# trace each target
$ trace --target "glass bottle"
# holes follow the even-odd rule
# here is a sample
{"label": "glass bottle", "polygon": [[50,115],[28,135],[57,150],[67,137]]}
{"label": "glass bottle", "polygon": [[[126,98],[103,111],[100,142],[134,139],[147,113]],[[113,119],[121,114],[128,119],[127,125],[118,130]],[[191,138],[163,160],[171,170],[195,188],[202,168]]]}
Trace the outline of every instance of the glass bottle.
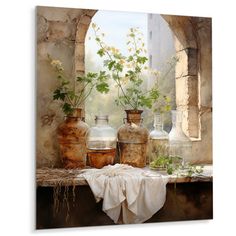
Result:
{"label": "glass bottle", "polygon": [[90,128],[87,137],[87,143],[86,141],[87,149],[87,155],[89,163],[91,167],[100,168],[101,168],[106,165],[110,164],[114,164],[114,161],[116,152],[117,134],[115,129],[111,127],[108,123],[109,120],[107,115],[100,116],[102,115],[99,116],[95,116],[95,126]]}
{"label": "glass bottle", "polygon": [[187,162],[191,160],[192,152],[192,144],[190,138],[186,136],[182,129],[182,115],[183,117],[182,111],[177,110],[173,110],[171,111],[172,115],[172,128],[169,134],[169,152],[170,156],[173,156],[182,158],[184,162]]}
{"label": "glass bottle", "polygon": [[163,128],[163,118],[162,114],[158,113],[154,115],[154,129],[150,132],[149,137],[148,148],[149,166],[151,169],[155,168],[154,165],[153,166],[155,160],[159,157],[168,156],[168,145],[169,143],[168,134]]}
{"label": "glass bottle", "polygon": [[148,130],[144,127],[142,125],[142,120],[141,116],[142,110],[125,110],[127,116],[128,117],[123,120],[126,120],[123,125],[119,128],[118,133],[118,143],[120,159],[120,163],[125,164],[127,164],[136,167],[145,167],[146,165],[147,146],[148,140],[148,134],[149,136]]}

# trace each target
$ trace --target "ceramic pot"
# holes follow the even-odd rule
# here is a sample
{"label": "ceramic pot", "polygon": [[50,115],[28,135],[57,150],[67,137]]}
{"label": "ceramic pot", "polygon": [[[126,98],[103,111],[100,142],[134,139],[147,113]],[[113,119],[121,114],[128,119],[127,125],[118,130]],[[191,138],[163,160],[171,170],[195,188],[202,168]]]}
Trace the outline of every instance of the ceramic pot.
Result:
{"label": "ceramic pot", "polygon": [[121,126],[118,130],[118,143],[120,158],[120,163],[124,164],[128,164],[135,167],[146,167],[147,146],[149,133],[147,129],[146,128],[142,126],[142,120],[141,116],[142,110],[125,110],[126,114],[126,118],[124,120],[124,125]]}
{"label": "ceramic pot", "polygon": [[75,109],[73,113],[67,116],[63,123],[60,124],[57,131],[60,154],[61,158],[64,168],[84,168],[86,165],[86,154],[87,156],[86,147],[86,136],[89,129],[89,127],[86,123],[82,121],[82,115],[81,117],[82,109],[78,108],[76,109]]}

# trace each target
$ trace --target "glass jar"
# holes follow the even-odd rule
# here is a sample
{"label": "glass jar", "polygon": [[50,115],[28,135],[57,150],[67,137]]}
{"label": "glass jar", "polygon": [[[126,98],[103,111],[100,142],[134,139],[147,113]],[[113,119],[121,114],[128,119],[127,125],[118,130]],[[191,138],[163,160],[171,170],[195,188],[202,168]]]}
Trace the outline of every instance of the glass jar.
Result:
{"label": "glass jar", "polygon": [[123,119],[125,124],[120,127],[118,131],[118,142],[120,159],[120,163],[124,164],[128,164],[135,167],[145,167],[146,165],[147,146],[148,138],[148,134],[149,136],[148,130],[144,127],[142,125],[141,113],[144,112],[141,110],[125,110],[126,112],[127,118]]}
{"label": "glass jar", "polygon": [[106,165],[110,164],[114,164],[114,161],[116,152],[117,134],[115,129],[111,127],[108,123],[109,119],[108,120],[108,115],[105,115],[101,116],[95,116],[95,126],[90,128],[87,137],[87,155],[89,163],[91,167],[100,168],[101,168]]}
{"label": "glass jar", "polygon": [[161,157],[168,156],[169,152],[168,151],[168,147],[169,141],[168,134],[163,128],[163,118],[162,114],[158,113],[154,115],[154,128],[150,133],[149,135],[148,148],[149,166],[151,169],[155,169],[155,165],[154,164],[156,159]]}
{"label": "glass jar", "polygon": [[182,158],[184,162],[188,162],[191,160],[192,152],[192,143],[189,137],[186,136],[182,129],[182,115],[183,117],[182,111],[177,110],[173,110],[171,111],[172,115],[172,128],[169,134],[169,152],[170,156],[178,157]]}

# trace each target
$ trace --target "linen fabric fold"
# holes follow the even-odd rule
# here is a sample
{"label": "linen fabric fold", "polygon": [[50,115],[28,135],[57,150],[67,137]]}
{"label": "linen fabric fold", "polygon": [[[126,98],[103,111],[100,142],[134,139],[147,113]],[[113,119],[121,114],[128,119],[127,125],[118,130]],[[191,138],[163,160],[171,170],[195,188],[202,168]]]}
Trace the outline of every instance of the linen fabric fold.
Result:
{"label": "linen fabric fold", "polygon": [[141,223],[152,217],[157,211],[161,209],[165,202],[166,196],[166,185],[169,177],[160,175],[160,174],[137,168],[124,164],[107,165],[101,169],[88,169],[82,170],[82,173],[77,177],[82,177],[86,179],[92,191],[97,202],[103,199],[103,211],[116,223],[123,223],[127,224],[136,223]]}

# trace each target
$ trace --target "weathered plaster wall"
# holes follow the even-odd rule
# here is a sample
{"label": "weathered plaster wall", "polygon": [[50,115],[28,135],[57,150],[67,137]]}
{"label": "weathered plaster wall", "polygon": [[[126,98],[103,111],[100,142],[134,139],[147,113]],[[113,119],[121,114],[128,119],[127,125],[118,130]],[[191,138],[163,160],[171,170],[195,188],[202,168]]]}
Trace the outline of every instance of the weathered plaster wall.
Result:
{"label": "weathered plaster wall", "polygon": [[191,162],[194,163],[212,163],[212,57],[211,18],[178,16],[171,16],[163,15],[163,17],[168,23],[175,35],[175,42],[176,54],[179,59],[179,61],[176,66],[176,102],[177,108],[183,111],[184,115],[183,127],[185,132],[193,140],[193,154]]}
{"label": "weathered plaster wall", "polygon": [[200,129],[200,140],[193,143],[193,148],[194,158],[202,162],[212,163],[212,30],[212,22],[210,18],[202,18],[198,17],[193,24],[195,29],[197,33],[198,53],[198,61],[199,93],[199,107]]}
{"label": "weathered plaster wall", "polygon": [[[36,152],[37,156],[37,167],[47,166],[48,167],[61,166],[56,139],[56,129],[59,123],[64,119],[58,103],[52,101],[52,94],[56,85],[56,75],[50,64],[48,57],[48,53],[54,59],[58,59],[62,62],[65,69],[65,72],[70,78],[76,74],[84,74],[84,40],[91,18],[96,12],[92,10],[87,10],[63,8],[45,7],[37,7],[37,126],[37,148]],[[75,51],[77,56],[75,57]]]}

